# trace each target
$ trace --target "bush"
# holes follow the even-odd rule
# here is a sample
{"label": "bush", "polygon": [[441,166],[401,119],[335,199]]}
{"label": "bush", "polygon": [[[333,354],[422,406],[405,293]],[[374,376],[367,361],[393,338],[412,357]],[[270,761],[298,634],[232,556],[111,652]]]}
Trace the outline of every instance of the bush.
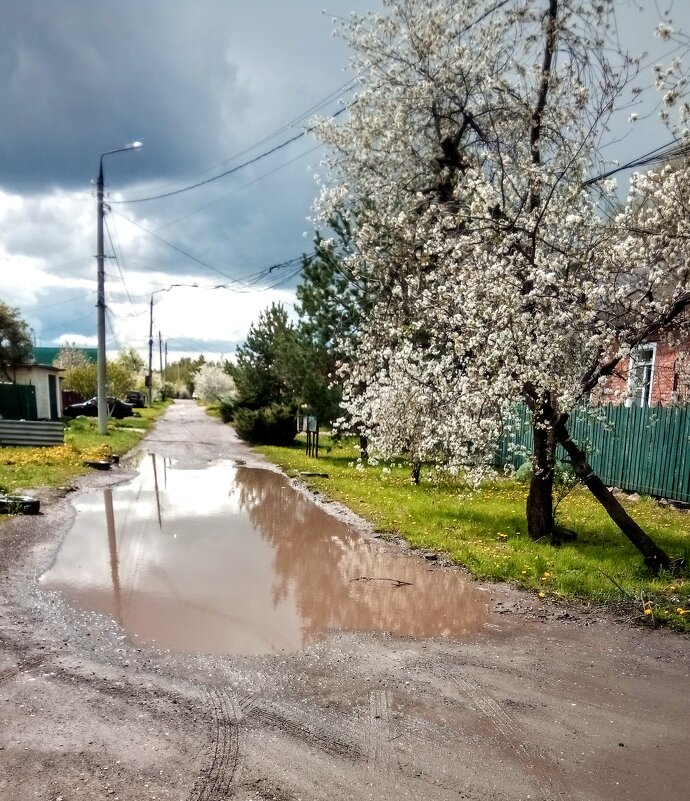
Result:
{"label": "bush", "polygon": [[235,410],[233,424],[236,432],[240,438],[251,443],[271,445],[287,445],[292,442],[296,434],[296,427],[295,412],[291,407],[275,404],[253,410],[242,408]]}
{"label": "bush", "polygon": [[218,409],[221,418],[224,423],[228,423],[233,422],[235,411],[235,405],[234,401],[230,400],[224,400],[220,402]]}

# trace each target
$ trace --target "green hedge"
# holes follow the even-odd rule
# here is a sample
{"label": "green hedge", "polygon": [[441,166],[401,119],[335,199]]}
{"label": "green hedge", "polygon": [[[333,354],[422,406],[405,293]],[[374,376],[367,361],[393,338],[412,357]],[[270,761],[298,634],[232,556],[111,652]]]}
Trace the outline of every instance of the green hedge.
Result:
{"label": "green hedge", "polygon": [[245,408],[235,409],[233,424],[236,432],[241,439],[251,443],[270,445],[287,445],[291,443],[296,435],[296,425],[295,410],[291,407],[275,404],[253,410]]}

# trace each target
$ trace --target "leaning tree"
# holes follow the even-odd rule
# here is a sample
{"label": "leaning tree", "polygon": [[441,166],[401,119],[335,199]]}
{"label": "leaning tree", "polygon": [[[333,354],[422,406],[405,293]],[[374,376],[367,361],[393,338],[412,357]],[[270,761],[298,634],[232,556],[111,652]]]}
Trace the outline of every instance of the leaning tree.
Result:
{"label": "leaning tree", "polygon": [[[525,402],[532,413],[534,470],[526,509],[529,536],[559,542],[564,534],[553,518],[552,499],[556,444],[565,447],[578,474],[655,571],[670,564],[668,556],[637,526],[589,467],[581,448],[569,437],[568,422],[572,408],[607,378],[639,343],[679,319],[690,298],[687,214],[671,214],[675,203],[687,209],[690,171],[683,156],[673,169],[635,178],[628,205],[618,214],[614,180],[595,180],[608,170],[603,155],[617,113],[643,92],[635,84],[641,64],[620,48],[615,16],[620,3],[608,0],[383,0],[386,14],[351,18],[342,29],[353,50],[361,89],[344,125],[324,120],[317,131],[332,149],[318,206],[325,220],[337,213],[351,224],[354,249],[347,268],[355,276],[364,268],[379,281],[379,299],[361,326],[359,355],[346,374],[345,399],[366,422],[374,439],[382,418],[390,420],[396,371],[404,370],[406,393],[415,387],[420,409],[437,409],[432,446],[457,463],[479,469],[488,463],[516,403]],[[689,109],[682,96],[684,81],[678,61],[657,72],[657,85],[664,90],[661,115],[681,144]],[[668,20],[657,29],[661,40],[675,38]]]}

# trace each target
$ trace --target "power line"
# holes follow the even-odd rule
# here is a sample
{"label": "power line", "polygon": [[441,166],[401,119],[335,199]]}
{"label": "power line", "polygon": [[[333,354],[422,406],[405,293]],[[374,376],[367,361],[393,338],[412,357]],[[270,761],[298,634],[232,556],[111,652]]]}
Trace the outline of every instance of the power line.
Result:
{"label": "power line", "polygon": [[[280,268],[294,264],[302,261],[302,256],[295,257],[287,261],[272,265],[256,273],[252,281],[244,281],[234,278],[176,245],[172,243],[133,220],[117,211],[113,210],[113,212],[172,249],[204,267],[228,279],[228,283],[220,285],[214,288],[226,288],[234,285],[236,291],[243,292],[255,290],[255,284],[259,282],[262,276],[268,274],[274,270]],[[274,288],[269,286],[261,290]]]}
{"label": "power line", "polygon": [[93,312],[89,312],[89,313],[80,317],[72,319],[73,320],[63,321],[57,325],[51,327],[46,329],[41,329],[41,334],[51,331],[56,330],[80,321],[93,316]]}
{"label": "power line", "polygon": [[340,98],[344,93],[349,91],[355,87],[360,81],[358,76],[346,82],[336,89],[323,99],[313,105],[307,110],[262,139],[221,162],[213,167],[204,170],[202,174],[217,169],[270,141],[285,131],[290,129],[307,117],[312,115],[333,101]]}
{"label": "power line", "polygon": [[[286,147],[290,144],[304,137],[315,129],[313,125],[303,131],[278,145],[239,165],[202,181],[174,190],[168,192],[141,198],[129,199],[117,201],[111,201],[111,204],[130,204],[146,202],[165,198],[177,195],[189,191],[216,181],[229,175],[233,174],[246,167],[257,162],[278,151]],[[330,119],[334,119],[346,111],[351,107],[347,106],[332,114]]]}
{"label": "power line", "polygon": [[676,140],[658,147],[640,157],[587,180],[584,182],[584,186],[589,186],[597,182],[605,179],[622,171],[641,166],[645,166],[687,154],[690,147],[686,144],[679,144]]}
{"label": "power line", "polygon": [[133,302],[128,289],[123,272],[124,264],[124,257],[120,248],[120,257],[118,257],[117,250],[107,222],[107,218],[104,218],[106,231],[110,245],[114,255],[114,259],[118,270],[119,276],[121,281],[130,305],[134,306]]}
{"label": "power line", "polygon": [[281,164],[273,169],[242,185],[229,192],[222,195],[190,212],[184,214],[168,222],[156,229],[156,231],[162,230],[176,223],[188,218],[233,195],[251,186],[269,176],[323,147],[323,144],[318,144],[301,154]]}
{"label": "power line", "polygon": [[118,350],[121,351],[123,349],[115,333],[111,316],[110,310],[106,307],[106,320],[113,340],[114,340]]}

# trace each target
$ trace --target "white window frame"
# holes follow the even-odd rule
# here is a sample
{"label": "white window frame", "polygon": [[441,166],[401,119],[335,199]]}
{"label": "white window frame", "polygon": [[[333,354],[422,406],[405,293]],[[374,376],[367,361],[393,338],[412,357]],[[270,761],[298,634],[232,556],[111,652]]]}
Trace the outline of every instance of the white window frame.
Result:
{"label": "white window frame", "polygon": [[[651,406],[655,374],[657,349],[657,342],[651,342],[640,346],[631,352],[629,360],[626,407],[630,407],[634,405],[643,408]],[[642,397],[638,403],[634,397],[640,388],[635,386],[634,377],[636,368],[642,364],[646,364],[650,362],[650,371],[647,397]],[[651,360],[646,359],[641,362],[636,362],[636,354],[649,351],[651,350]]]}

